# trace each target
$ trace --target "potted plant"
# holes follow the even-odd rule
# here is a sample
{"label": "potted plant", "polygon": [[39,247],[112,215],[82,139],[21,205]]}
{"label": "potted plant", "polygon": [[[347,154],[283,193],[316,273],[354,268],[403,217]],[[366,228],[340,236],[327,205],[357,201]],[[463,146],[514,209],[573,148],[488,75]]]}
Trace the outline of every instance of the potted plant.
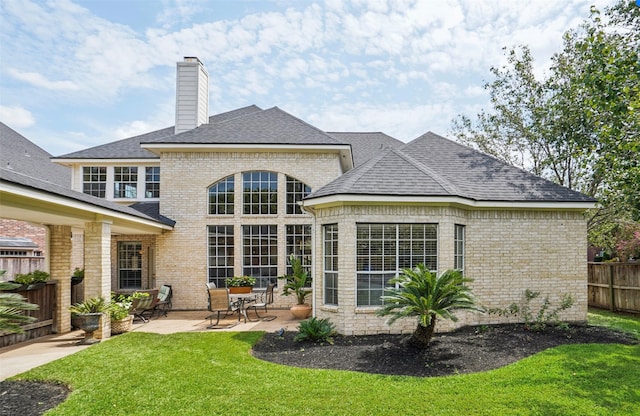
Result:
{"label": "potted plant", "polygon": [[85,338],[78,343],[80,344],[90,344],[98,342],[93,336],[93,332],[99,328],[102,315],[108,310],[108,306],[103,297],[95,297],[86,300],[83,302],[72,305],[69,309],[71,313],[81,319],[80,323],[80,327],[85,333]]}
{"label": "potted plant", "polygon": [[248,276],[234,276],[236,277],[226,278],[225,281],[226,285],[229,289],[229,293],[250,293],[252,289],[256,282],[255,278]]}
{"label": "potted plant", "polygon": [[72,285],[76,285],[82,282],[84,278],[84,268],[80,268],[76,267],[72,275],[71,282]]}
{"label": "potted plant", "polygon": [[131,312],[132,301],[130,296],[122,295],[112,294],[111,298],[111,302],[108,308],[111,326],[111,334],[114,335],[128,332],[131,328],[134,316]]}
{"label": "potted plant", "polygon": [[311,313],[312,306],[306,303],[305,304],[306,297],[313,292],[307,285],[309,279],[308,274],[303,268],[301,259],[292,254],[289,256],[289,263],[292,269],[292,274],[283,277],[286,279],[286,284],[284,285],[282,294],[286,297],[294,293],[298,302],[290,308],[290,310],[296,319],[307,319]]}
{"label": "potted plant", "polygon": [[23,285],[16,290],[35,290],[40,288],[44,286],[51,275],[45,271],[36,270],[26,274],[16,274],[14,282]]}

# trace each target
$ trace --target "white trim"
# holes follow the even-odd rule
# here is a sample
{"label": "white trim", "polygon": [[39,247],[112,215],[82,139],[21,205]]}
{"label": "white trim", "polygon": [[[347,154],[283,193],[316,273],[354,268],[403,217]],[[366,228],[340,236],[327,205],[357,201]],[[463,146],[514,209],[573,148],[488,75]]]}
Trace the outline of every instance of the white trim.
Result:
{"label": "white trim", "polygon": [[52,162],[67,166],[72,165],[95,166],[107,166],[113,164],[122,165],[123,163],[127,165],[136,164],[147,166],[160,166],[160,156],[155,158],[140,159],[120,158],[110,158],[106,159],[96,158],[51,158]]}
{"label": "white trim", "polygon": [[321,151],[332,150],[340,152],[351,151],[350,145],[336,144],[298,144],[300,145],[291,144],[245,143],[247,144],[220,143],[218,144],[214,143],[141,143],[141,148],[157,153],[153,150],[168,151],[185,151],[192,152],[200,150],[210,151],[213,150],[223,150],[228,151],[235,150],[244,151],[267,150],[293,150],[298,151],[303,150],[314,151],[323,150]]}
{"label": "white trim", "polygon": [[536,209],[559,210],[584,210],[594,208],[596,203],[592,202],[514,201],[478,201],[456,196],[405,196],[383,195],[365,195],[340,194],[315,198],[301,201],[304,208],[314,207],[321,208],[345,205],[361,204],[410,205],[448,205],[468,207],[482,209]]}

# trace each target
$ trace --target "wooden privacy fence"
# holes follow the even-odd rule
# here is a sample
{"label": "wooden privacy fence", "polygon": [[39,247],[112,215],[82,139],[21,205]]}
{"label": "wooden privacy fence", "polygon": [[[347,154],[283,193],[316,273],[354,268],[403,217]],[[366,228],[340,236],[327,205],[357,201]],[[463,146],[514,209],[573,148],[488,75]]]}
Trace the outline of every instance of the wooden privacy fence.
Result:
{"label": "wooden privacy fence", "polygon": [[10,334],[0,332],[0,348],[6,346],[11,345],[31,339],[51,334],[55,328],[56,294],[57,281],[49,281],[42,287],[35,290],[20,290],[16,292],[26,298],[28,302],[39,305],[39,310],[25,312],[31,316],[36,317],[37,321],[29,324],[21,325],[25,333],[19,334]]}
{"label": "wooden privacy fence", "polygon": [[588,263],[588,304],[591,306],[608,309],[614,311],[619,310],[623,311],[640,312],[640,263],[625,263],[608,262],[604,263]]}

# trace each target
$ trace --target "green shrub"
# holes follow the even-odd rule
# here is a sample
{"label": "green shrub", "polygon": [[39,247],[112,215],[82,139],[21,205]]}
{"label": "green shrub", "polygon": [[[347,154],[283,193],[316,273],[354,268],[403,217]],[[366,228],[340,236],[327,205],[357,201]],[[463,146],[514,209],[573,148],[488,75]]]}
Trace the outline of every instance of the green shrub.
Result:
{"label": "green shrub", "polygon": [[103,297],[95,297],[86,300],[83,302],[72,305],[69,309],[72,314],[77,315],[93,313],[102,313],[108,311],[108,306]]}
{"label": "green shrub", "polygon": [[304,341],[306,340],[316,342],[326,342],[333,343],[333,336],[336,332],[334,324],[327,318],[320,319],[312,318],[300,322],[298,329],[299,333],[294,337],[295,341]]}
{"label": "green shrub", "polygon": [[38,270],[25,274],[16,274],[14,281],[21,284],[26,284],[26,285],[34,283],[45,282],[50,278],[50,274],[46,272]]}
{"label": "green shrub", "polygon": [[132,303],[131,296],[127,295],[118,294],[112,293],[111,298],[111,302],[109,305],[108,310],[110,317],[110,321],[116,321],[121,320],[127,317],[130,313]]}
{"label": "green shrub", "polygon": [[531,307],[531,301],[539,297],[541,292],[536,292],[526,289],[524,293],[524,297],[519,304],[513,302],[508,308],[495,308],[487,310],[489,314],[496,314],[500,316],[506,316],[511,315],[520,317],[524,320],[525,328],[537,332],[543,331],[549,324],[558,325],[563,325],[559,320],[559,313],[572,307],[574,300],[570,294],[564,294],[559,305],[553,308],[551,307],[551,303],[548,296],[545,297],[542,304],[535,315]]}

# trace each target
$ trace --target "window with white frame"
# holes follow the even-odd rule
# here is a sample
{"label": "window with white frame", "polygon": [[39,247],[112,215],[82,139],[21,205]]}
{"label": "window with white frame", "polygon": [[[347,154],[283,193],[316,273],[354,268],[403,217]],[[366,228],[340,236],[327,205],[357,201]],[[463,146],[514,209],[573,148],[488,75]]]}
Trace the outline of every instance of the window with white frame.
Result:
{"label": "window with white frame", "polygon": [[230,175],[209,187],[208,195],[209,197],[209,214],[216,215],[234,215],[234,176]]}
{"label": "window with white frame", "polygon": [[[311,238],[311,225],[286,225],[286,252],[287,260],[291,254],[292,254],[301,260],[303,268],[308,274],[307,286],[311,286],[312,257]],[[290,275],[292,271],[291,265],[287,263],[286,270],[286,274]]]}
{"label": "window with white frame", "polygon": [[385,287],[390,287],[389,280],[397,276],[403,268],[415,267],[418,263],[424,263],[432,272],[437,272],[437,224],[357,224],[356,242],[357,246],[356,253],[357,289],[356,287],[357,306],[371,306],[383,304],[380,298],[384,293]]}
{"label": "window with white frame", "polygon": [[207,227],[208,231],[208,282],[213,283],[218,287],[226,287],[225,279],[234,275],[234,231],[232,225],[210,225]]}
{"label": "window with white frame", "polygon": [[243,214],[262,215],[277,214],[278,188],[278,184],[277,173],[265,171],[252,171],[243,173]]}
{"label": "window with white frame", "polygon": [[114,167],[114,198],[137,198],[138,167]]}
{"label": "window with white frame", "polygon": [[299,200],[300,201],[311,192],[311,188],[307,185],[301,181],[287,175],[286,178],[286,214],[295,214],[299,215],[303,214],[302,210],[298,204]]}
{"label": "window with white frame", "polygon": [[145,167],[145,198],[159,198],[160,194],[160,168],[158,165],[153,167]]}
{"label": "window with white frame", "polygon": [[118,242],[118,266],[119,288],[122,289],[140,289],[142,286],[142,257],[141,253],[142,249],[142,243],[140,242],[120,241],[122,242]]}
{"label": "window with white frame", "polygon": [[464,273],[465,263],[465,226],[456,224],[455,226],[454,245],[454,268]]}
{"label": "window with white frame", "polygon": [[107,172],[106,167],[83,167],[83,193],[102,198],[106,197]]}
{"label": "window with white frame", "polygon": [[262,288],[266,288],[269,283],[277,283],[278,250],[277,233],[277,225],[243,225],[243,274],[256,278],[256,287]]}
{"label": "window with white frame", "polygon": [[338,224],[329,224],[323,226],[323,233],[324,259],[323,264],[324,286],[324,303],[328,305],[338,305]]}

